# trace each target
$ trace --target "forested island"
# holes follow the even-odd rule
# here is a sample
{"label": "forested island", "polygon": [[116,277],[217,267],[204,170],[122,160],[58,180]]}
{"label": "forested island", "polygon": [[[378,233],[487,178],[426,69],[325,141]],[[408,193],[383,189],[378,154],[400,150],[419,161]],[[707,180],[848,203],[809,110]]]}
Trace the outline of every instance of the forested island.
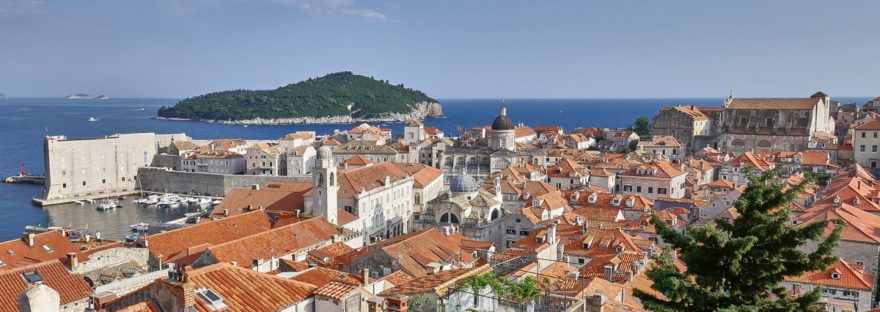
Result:
{"label": "forested island", "polygon": [[386,80],[379,80],[345,71],[323,76],[280,87],[273,90],[236,90],[216,92],[185,99],[170,107],[161,107],[158,112],[158,119],[181,119],[223,123],[254,124],[341,123],[367,121],[401,121],[414,118],[423,118],[442,117],[442,110],[439,102],[420,91],[405,87],[401,84],[393,85]]}

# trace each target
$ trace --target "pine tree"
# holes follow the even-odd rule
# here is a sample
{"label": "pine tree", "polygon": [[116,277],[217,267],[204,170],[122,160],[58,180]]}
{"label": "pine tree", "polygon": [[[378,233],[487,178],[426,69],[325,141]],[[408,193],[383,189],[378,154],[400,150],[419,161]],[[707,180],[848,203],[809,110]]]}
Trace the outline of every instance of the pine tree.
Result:
{"label": "pine tree", "polygon": [[647,117],[639,116],[634,123],[632,127],[632,131],[636,133],[640,138],[645,139],[650,138],[651,124]]}
{"label": "pine tree", "polygon": [[[694,227],[683,233],[666,226],[655,215],[651,220],[664,240],[675,250],[687,269],[682,274],[673,262],[672,252],[668,249],[655,258],[656,264],[646,274],[654,283],[652,287],[666,297],[659,298],[637,290],[635,294],[647,309],[661,311],[822,311],[815,303],[820,298],[821,287],[798,296],[790,296],[780,284],[785,276],[796,276],[811,271],[824,269],[837,259],[831,253],[839,238],[842,227],[839,223],[827,238],[821,239],[827,223],[819,222],[795,227],[790,220],[790,203],[803,188],[803,183],[792,188],[780,182],[776,170],[758,175],[749,175],[750,184],[734,205],[740,215],[731,222],[721,219],[716,220],[714,226]],[[812,241],[817,242],[815,250],[806,253],[801,247]]]}

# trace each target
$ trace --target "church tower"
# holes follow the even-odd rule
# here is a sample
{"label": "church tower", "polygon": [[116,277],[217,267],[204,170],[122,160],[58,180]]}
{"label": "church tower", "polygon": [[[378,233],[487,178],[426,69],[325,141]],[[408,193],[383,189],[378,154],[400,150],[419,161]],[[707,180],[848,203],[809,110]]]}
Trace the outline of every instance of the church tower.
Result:
{"label": "church tower", "polygon": [[337,204],[338,186],[336,166],[333,160],[332,152],[330,148],[326,146],[321,146],[318,151],[314,168],[312,172],[313,187],[312,192],[312,213],[316,216],[325,216],[330,223],[337,224]]}
{"label": "church tower", "polygon": [[492,125],[489,137],[489,146],[493,149],[506,149],[514,152],[516,147],[515,140],[515,127],[511,119],[507,115],[507,108],[502,100],[499,116],[496,117]]}
{"label": "church tower", "polygon": [[405,122],[404,133],[404,139],[407,144],[417,144],[421,142],[425,139],[425,134],[423,124],[418,120],[414,119],[410,119]]}

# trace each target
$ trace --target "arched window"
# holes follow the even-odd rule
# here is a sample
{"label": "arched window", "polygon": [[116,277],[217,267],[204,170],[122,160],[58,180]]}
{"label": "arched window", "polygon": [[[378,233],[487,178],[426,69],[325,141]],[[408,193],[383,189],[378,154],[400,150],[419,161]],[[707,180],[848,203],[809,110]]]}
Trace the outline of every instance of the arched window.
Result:
{"label": "arched window", "polygon": [[772,147],[772,143],[770,141],[766,140],[762,140],[757,143],[758,148],[759,147],[764,148],[768,148]]}
{"label": "arched window", "polygon": [[329,186],[333,186],[335,183],[335,173],[330,173],[329,180]]}
{"label": "arched window", "polygon": [[499,218],[500,216],[499,210],[497,209],[493,209],[491,213],[490,220],[495,220]]}
{"label": "arched window", "polygon": [[318,173],[317,182],[317,186],[323,186],[324,182],[324,177],[322,173]]}
{"label": "arched window", "polygon": [[440,223],[446,223],[459,224],[459,220],[457,216],[454,214],[450,213],[446,213],[442,215],[440,219]]}
{"label": "arched window", "polygon": [[736,139],[731,142],[732,147],[733,146],[745,146],[745,142],[744,141],[739,139]]}

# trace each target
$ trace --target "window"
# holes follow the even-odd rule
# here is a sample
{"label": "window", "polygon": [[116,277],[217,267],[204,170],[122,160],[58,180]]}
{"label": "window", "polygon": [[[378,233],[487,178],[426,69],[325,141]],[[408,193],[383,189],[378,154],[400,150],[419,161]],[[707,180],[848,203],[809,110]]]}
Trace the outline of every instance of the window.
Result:
{"label": "window", "polygon": [[67,186],[67,184],[66,183],[62,183],[62,188],[66,188]]}
{"label": "window", "polygon": [[657,194],[662,194],[660,195],[667,194],[667,189],[665,188],[658,188],[657,190]]}
{"label": "window", "polygon": [[102,184],[106,184],[106,179],[102,179]]}
{"label": "window", "polygon": [[866,150],[866,146],[864,145],[860,145],[860,152],[865,152]]}
{"label": "window", "polygon": [[625,192],[631,192],[632,190],[632,186],[628,185],[624,185],[623,189],[624,189]]}
{"label": "window", "polygon": [[651,194],[653,193],[653,187],[648,187],[648,193]]}
{"label": "window", "polygon": [[514,235],[518,232],[514,229],[507,229],[506,232],[508,234]]}
{"label": "window", "polygon": [[876,152],[875,153],[878,151],[878,146],[876,145],[872,145],[872,152]]}
{"label": "window", "polygon": [[585,259],[583,258],[579,258],[578,261],[579,264],[585,264]]}
{"label": "window", "polygon": [[85,186],[86,186],[86,181],[82,181],[82,185]]}
{"label": "window", "polygon": [[521,223],[521,219],[520,218],[516,218],[515,221],[517,223]]}
{"label": "window", "polygon": [[642,192],[642,187],[640,186],[636,186],[636,192]]}
{"label": "window", "polygon": [[865,138],[866,137],[866,133],[864,132],[862,132],[861,135],[862,138]]}
{"label": "window", "polygon": [[22,275],[26,281],[30,284],[41,282],[43,281],[43,279],[40,274],[36,271],[30,271],[22,273]]}
{"label": "window", "polygon": [[520,235],[523,236],[527,236],[529,235],[529,231],[520,231]]}
{"label": "window", "polygon": [[873,136],[874,138],[878,138],[878,132],[874,131],[876,132],[873,132]]}

